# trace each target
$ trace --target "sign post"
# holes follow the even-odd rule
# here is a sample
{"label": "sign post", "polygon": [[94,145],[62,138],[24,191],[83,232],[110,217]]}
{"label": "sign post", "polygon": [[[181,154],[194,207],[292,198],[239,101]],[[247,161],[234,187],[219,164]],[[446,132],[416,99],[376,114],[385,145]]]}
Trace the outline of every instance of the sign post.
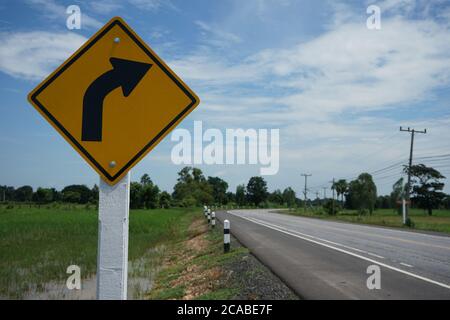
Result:
{"label": "sign post", "polygon": [[36,109],[88,163],[100,175],[99,200],[99,225],[97,279],[97,299],[127,299],[127,292],[128,237],[130,189],[130,179],[129,170],[135,165],[148,153],[199,104],[199,99],[195,94],[120,17],[114,17],[28,95],[28,100]]}
{"label": "sign post", "polygon": [[97,270],[97,299],[104,300],[126,300],[127,296],[127,282],[128,248],[129,212],[130,172],[116,184],[111,186],[100,178],[99,195],[98,253]]}

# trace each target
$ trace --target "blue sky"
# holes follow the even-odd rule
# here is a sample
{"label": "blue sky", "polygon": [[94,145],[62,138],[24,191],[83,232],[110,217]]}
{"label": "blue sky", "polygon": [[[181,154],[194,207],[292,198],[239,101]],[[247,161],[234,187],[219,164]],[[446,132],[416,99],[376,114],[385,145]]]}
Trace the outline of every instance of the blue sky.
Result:
{"label": "blue sky", "polygon": [[[152,0],[61,1],[45,0],[5,1],[0,4],[0,96],[0,184],[61,187],[73,183],[98,184],[97,175],[82,159],[26,101],[28,92],[113,16],[121,15],[135,30],[201,98],[202,103],[180,126],[192,131],[194,120],[202,120],[204,128],[280,128],[280,169],[277,175],[266,177],[271,190],[291,186],[299,193],[304,184],[299,173],[307,172],[313,175],[309,180],[311,192],[320,191],[333,178],[351,178],[364,171],[374,171],[407,159],[409,148],[409,135],[397,131],[400,125],[428,129],[429,134],[416,136],[416,157],[450,153],[450,7],[447,1],[412,1],[402,0],[362,1],[226,0],[218,1],[196,0],[170,1]],[[132,170],[132,179],[136,180],[146,171],[162,189],[170,191],[182,166],[173,165],[169,157],[174,143],[168,137]],[[223,177],[234,191],[237,184],[246,183],[250,176],[259,174],[259,165],[201,165],[204,174]],[[66,29],[66,6],[78,4],[83,14],[81,31]],[[376,3],[381,9],[381,30],[366,29],[366,7]],[[380,193],[389,193],[399,169],[374,176]],[[434,162],[445,175],[450,176],[450,164],[448,160]]]}

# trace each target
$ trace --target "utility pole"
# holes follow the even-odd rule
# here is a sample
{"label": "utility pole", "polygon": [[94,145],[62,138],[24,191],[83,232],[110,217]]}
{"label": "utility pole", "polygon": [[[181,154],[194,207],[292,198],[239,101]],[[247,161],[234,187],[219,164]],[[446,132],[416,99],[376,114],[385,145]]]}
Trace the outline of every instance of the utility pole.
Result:
{"label": "utility pole", "polygon": [[324,198],[325,201],[326,197],[326,193],[327,187],[323,187],[324,195],[323,199]]}
{"label": "utility pole", "polygon": [[312,176],[312,174],[301,174],[302,177],[303,175],[305,179],[304,194],[304,202],[305,200],[304,207],[304,212],[306,213],[307,194],[307,178],[310,176]]}
{"label": "utility pole", "polygon": [[415,133],[419,133],[426,134],[428,130],[424,129],[423,131],[419,131],[414,129],[410,129],[410,127],[409,126],[406,130],[401,127],[400,126],[400,131],[404,132],[408,132],[411,133],[411,137],[410,154],[409,158],[408,175],[408,179],[405,192],[406,194],[406,206],[404,206],[405,210],[404,212],[403,223],[405,224],[408,218],[409,214],[410,201],[411,181],[411,170],[413,155],[413,151],[414,139]]}
{"label": "utility pole", "polygon": [[332,212],[334,215],[335,211],[335,200],[334,202],[335,194],[335,178],[333,178],[333,180],[329,182],[332,183],[331,190],[332,188]]}

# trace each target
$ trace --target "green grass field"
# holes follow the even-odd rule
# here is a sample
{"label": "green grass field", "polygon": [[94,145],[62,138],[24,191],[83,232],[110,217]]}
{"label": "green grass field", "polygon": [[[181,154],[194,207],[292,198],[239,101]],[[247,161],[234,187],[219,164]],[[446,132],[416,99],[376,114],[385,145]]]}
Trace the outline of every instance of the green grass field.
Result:
{"label": "green grass field", "polygon": [[[28,292],[41,290],[47,282],[62,280],[67,278],[66,270],[69,265],[75,264],[81,268],[82,277],[86,278],[94,274],[96,270],[97,248],[97,210],[93,207],[62,205],[50,205],[41,207],[25,205],[16,205],[12,207],[0,206],[0,298],[21,298]],[[136,260],[144,256],[153,248],[162,243],[172,242],[185,236],[188,227],[194,218],[196,211],[185,209],[167,209],[163,210],[131,210],[130,218],[129,261]]]}
{"label": "green grass field", "polygon": [[305,212],[303,208],[299,208],[294,210],[287,210],[279,211],[287,214],[324,219],[335,220],[356,223],[395,227],[438,232],[450,233],[450,210],[433,210],[433,215],[429,217],[424,210],[418,209],[412,209],[410,213],[410,217],[415,226],[411,228],[403,226],[402,221],[402,217],[396,213],[393,209],[378,209],[371,215],[364,215],[360,216],[356,210],[342,210],[335,216],[331,216],[324,213],[319,209],[313,210],[309,209]]}

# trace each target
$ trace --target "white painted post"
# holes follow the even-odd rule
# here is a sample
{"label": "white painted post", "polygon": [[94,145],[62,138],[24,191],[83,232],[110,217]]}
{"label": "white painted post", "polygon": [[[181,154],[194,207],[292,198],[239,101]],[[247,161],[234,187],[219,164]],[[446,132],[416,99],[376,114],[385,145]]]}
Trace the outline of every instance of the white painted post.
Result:
{"label": "white painted post", "polygon": [[215,219],[215,213],[214,210],[211,214],[211,224],[212,228],[215,228],[215,222],[216,224]]}
{"label": "white painted post", "polygon": [[123,179],[113,186],[109,185],[101,179],[99,189],[99,224],[98,247],[97,270],[97,299],[102,300],[127,300],[127,283],[128,249],[129,216],[130,182],[130,172]]}
{"label": "white painted post", "polygon": [[226,253],[230,251],[230,224],[229,220],[224,220],[224,253]]}
{"label": "white painted post", "polygon": [[406,224],[406,203],[405,199],[402,199],[402,210],[403,220],[403,224]]}
{"label": "white painted post", "polygon": [[212,210],[208,209],[207,216],[208,224],[210,224],[211,218],[211,211]]}

